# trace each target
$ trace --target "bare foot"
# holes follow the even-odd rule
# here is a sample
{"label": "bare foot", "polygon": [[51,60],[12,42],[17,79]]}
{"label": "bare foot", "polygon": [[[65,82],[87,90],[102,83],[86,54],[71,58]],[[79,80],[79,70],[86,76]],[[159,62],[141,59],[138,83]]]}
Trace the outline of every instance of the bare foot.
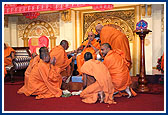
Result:
{"label": "bare foot", "polygon": [[105,97],[104,91],[100,91],[99,93],[98,91],[98,96],[101,104],[102,102],[103,104]]}
{"label": "bare foot", "polygon": [[125,90],[128,95],[127,99],[128,98],[132,97],[132,96],[129,86],[125,89]]}

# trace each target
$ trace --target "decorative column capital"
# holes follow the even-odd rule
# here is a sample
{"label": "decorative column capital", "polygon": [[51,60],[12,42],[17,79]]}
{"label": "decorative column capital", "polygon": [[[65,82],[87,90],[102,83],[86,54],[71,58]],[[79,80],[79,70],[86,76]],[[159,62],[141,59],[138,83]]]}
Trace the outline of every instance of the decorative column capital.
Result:
{"label": "decorative column capital", "polygon": [[71,9],[67,10],[65,10],[61,11],[61,20],[65,21],[66,22],[70,22],[71,20]]}
{"label": "decorative column capital", "polygon": [[23,37],[22,40],[28,40],[30,38],[26,37]]}
{"label": "decorative column capital", "polygon": [[52,38],[50,35],[49,39],[52,40],[56,40],[56,37],[53,36]]}

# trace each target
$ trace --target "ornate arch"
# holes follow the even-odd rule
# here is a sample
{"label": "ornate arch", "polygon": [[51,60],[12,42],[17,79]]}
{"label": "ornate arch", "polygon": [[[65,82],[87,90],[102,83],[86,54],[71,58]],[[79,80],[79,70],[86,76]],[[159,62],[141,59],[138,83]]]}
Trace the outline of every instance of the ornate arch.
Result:
{"label": "ornate arch", "polygon": [[37,28],[41,28],[41,30],[45,31],[40,33],[43,34],[48,37],[49,37],[50,43],[50,47],[52,48],[54,47],[56,42],[55,41],[56,39],[54,30],[51,25],[44,21],[38,20],[36,21],[34,21],[29,24],[24,30],[23,38],[22,38],[24,41],[24,47],[28,47],[28,41],[30,37],[35,36],[32,34],[36,34],[35,30],[37,30],[37,34],[38,32]]}
{"label": "ornate arch", "polygon": [[85,30],[83,31],[85,31],[84,36],[84,38],[87,38],[87,34],[89,31],[93,31],[95,34],[96,30],[95,29],[96,25],[100,23],[100,24],[105,25],[109,24],[113,26],[115,28],[119,30],[124,33],[127,37],[129,41],[130,42],[134,40],[134,36],[133,31],[129,25],[128,25],[126,21],[122,20],[121,18],[115,17],[110,17],[106,18],[102,18],[98,19],[91,23],[89,27]]}

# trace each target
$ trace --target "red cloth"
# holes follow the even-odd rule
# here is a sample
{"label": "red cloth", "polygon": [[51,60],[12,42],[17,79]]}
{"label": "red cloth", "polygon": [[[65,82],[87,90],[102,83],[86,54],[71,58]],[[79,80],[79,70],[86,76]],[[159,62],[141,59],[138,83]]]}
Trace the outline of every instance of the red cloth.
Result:
{"label": "red cloth", "polygon": [[42,36],[38,38],[38,45],[36,46],[32,46],[31,42],[32,38],[29,39],[28,45],[31,52],[31,54],[36,52],[36,53],[39,53],[37,52],[36,51],[36,48],[47,47],[48,47],[49,43],[49,39],[45,36]]}

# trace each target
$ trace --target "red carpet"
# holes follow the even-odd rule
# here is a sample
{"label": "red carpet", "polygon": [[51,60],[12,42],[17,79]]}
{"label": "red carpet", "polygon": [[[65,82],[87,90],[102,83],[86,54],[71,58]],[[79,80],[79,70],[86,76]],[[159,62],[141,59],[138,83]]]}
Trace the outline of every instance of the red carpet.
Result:
{"label": "red carpet", "polygon": [[13,84],[15,85],[11,85],[11,83],[5,83],[4,88],[4,110],[7,111],[164,111],[164,101],[163,84],[160,84],[155,87],[160,87],[159,91],[161,88],[162,90],[163,91],[157,94],[139,94],[135,97],[133,97],[129,99],[125,97],[115,98],[115,100],[117,103],[116,105],[112,105],[100,103],[92,104],[88,104],[81,102],[81,100],[79,96],[64,97],[57,98],[43,99],[39,100],[35,100],[35,97],[27,97],[24,95],[20,95],[16,93],[19,88],[23,85],[21,82],[17,82]]}

